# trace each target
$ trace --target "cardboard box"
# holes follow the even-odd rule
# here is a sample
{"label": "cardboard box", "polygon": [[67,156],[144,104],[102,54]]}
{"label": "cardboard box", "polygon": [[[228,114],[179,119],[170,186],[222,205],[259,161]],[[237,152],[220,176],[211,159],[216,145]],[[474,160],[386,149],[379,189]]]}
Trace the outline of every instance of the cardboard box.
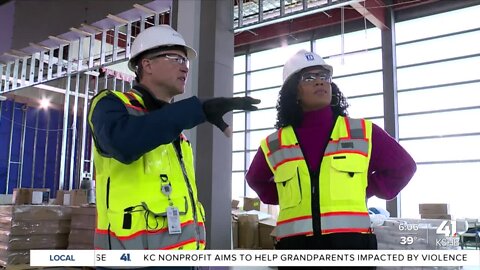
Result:
{"label": "cardboard box", "polygon": [[421,215],[424,214],[430,215],[431,214],[442,214],[446,215],[449,214],[449,206],[450,205],[441,203],[437,204],[433,204],[427,203],[429,204],[419,204],[419,212]]}
{"label": "cardboard box", "polygon": [[233,249],[234,249],[238,248],[238,238],[239,234],[238,229],[238,221],[233,219],[232,220],[232,237]]}
{"label": "cardboard box", "polygon": [[451,220],[451,215],[449,214],[422,214],[421,217],[423,219],[438,219]]}
{"label": "cardboard box", "polygon": [[239,208],[238,205],[239,205],[239,201],[237,200],[232,200],[231,207],[233,209],[238,209]]}
{"label": "cardboard box", "polygon": [[13,192],[13,194],[12,203],[16,205],[29,204],[48,204],[50,196],[50,189],[38,188],[15,188]]}
{"label": "cardboard box", "polygon": [[82,229],[93,230],[95,229],[96,221],[96,207],[90,206],[78,207],[74,206],[73,208],[72,206],[72,211],[71,228],[74,229]]}
{"label": "cardboard box", "polygon": [[244,197],[244,199],[243,210],[247,211],[252,210],[260,210],[260,199],[258,198]]}
{"label": "cardboard box", "polygon": [[78,206],[86,204],[88,204],[87,195],[87,190],[79,189],[74,189],[69,191],[63,190],[58,190],[55,202],[55,204],[60,205],[74,206]]}
{"label": "cardboard box", "polygon": [[254,215],[238,215],[238,246],[240,249],[259,249],[258,226],[258,215]]}
{"label": "cardboard box", "polygon": [[69,245],[72,244],[81,244],[90,245],[92,250],[93,248],[94,250],[94,238],[95,230],[93,229],[89,230],[85,229],[73,229],[70,231],[69,238]]}
{"label": "cardboard box", "polygon": [[276,220],[272,219],[267,219],[259,221],[258,231],[259,229],[259,244],[262,249],[274,249],[274,241],[272,235],[271,235],[274,230],[276,226]]}

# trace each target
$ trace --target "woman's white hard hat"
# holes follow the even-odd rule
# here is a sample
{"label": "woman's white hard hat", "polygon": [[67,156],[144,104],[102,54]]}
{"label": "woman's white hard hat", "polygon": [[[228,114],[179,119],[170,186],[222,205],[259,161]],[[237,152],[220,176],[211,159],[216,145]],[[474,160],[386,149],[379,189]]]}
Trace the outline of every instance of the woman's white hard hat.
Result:
{"label": "woman's white hard hat", "polygon": [[293,75],[308,67],[320,66],[330,71],[331,74],[333,74],[333,68],[324,61],[322,57],[315,53],[304,50],[300,50],[290,58],[286,62],[283,69],[283,84]]}
{"label": "woman's white hard hat", "polygon": [[187,57],[190,60],[194,59],[197,55],[196,51],[191,47],[186,45],[186,43],[181,34],[180,34],[168,25],[164,24],[165,25],[160,25],[151,27],[146,29],[137,36],[134,41],[131,48],[131,55],[128,64],[129,69],[135,72],[136,68],[137,56],[146,51],[161,47],[172,46],[182,46],[186,49]]}

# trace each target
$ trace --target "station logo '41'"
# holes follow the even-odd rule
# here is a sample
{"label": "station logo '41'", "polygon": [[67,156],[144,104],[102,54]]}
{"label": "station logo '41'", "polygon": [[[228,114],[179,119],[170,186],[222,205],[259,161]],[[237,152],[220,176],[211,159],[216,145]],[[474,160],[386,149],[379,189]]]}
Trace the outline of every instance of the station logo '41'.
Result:
{"label": "station logo '41'", "polygon": [[439,235],[444,235],[447,237],[453,237],[457,236],[457,230],[456,225],[457,227],[456,221],[451,221],[453,220],[447,221],[449,220],[444,220],[437,229],[436,232]]}

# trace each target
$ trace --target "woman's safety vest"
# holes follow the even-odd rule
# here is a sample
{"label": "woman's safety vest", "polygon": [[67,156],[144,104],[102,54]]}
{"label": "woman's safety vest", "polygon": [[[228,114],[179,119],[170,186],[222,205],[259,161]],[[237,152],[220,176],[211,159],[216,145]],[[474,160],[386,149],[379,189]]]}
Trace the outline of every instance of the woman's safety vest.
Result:
{"label": "woman's safety vest", "polygon": [[[95,146],[94,157],[96,172],[97,224],[95,235],[95,249],[205,249],[204,209],[198,199],[194,171],[193,153],[190,144],[182,134],[180,140],[181,153],[178,153],[173,143],[162,145],[145,154],[137,160],[128,165],[102,154]],[[123,93],[115,91],[103,91],[93,99],[88,119],[93,131],[91,119],[92,112],[99,100],[108,95],[113,94],[122,101],[131,117],[144,115],[148,113],[140,96],[132,92]]]}
{"label": "woman's safety vest", "polygon": [[[274,175],[279,201],[280,210],[276,228],[277,239],[298,235],[313,235],[313,219],[320,219],[321,234],[353,232],[360,233],[370,233],[370,221],[366,204],[366,196],[367,178],[371,149],[372,122],[361,119],[354,119],[338,116],[320,166],[319,176],[311,176],[306,162],[292,127],[287,126],[270,135],[260,143],[267,162]],[[319,196],[320,216],[312,216],[312,196]],[[312,190],[311,181],[319,181],[319,191]]]}

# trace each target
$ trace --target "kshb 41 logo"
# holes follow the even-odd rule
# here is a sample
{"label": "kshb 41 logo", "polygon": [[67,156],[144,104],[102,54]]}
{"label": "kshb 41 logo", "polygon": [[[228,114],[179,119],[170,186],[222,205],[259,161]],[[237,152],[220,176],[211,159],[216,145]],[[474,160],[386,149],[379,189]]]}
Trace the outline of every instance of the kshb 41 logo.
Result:
{"label": "kshb 41 logo", "polygon": [[457,236],[457,226],[456,221],[451,221],[453,220],[447,221],[449,220],[444,220],[437,229],[436,232],[439,235],[444,235],[447,237],[453,237]]}
{"label": "kshb 41 logo", "polygon": [[443,235],[446,237],[442,238],[437,238],[436,241],[436,246],[441,247],[455,246],[459,246],[459,240],[457,232],[457,226],[456,221],[448,220],[444,220],[446,221],[442,221],[442,222],[436,230],[436,234],[439,235]]}

